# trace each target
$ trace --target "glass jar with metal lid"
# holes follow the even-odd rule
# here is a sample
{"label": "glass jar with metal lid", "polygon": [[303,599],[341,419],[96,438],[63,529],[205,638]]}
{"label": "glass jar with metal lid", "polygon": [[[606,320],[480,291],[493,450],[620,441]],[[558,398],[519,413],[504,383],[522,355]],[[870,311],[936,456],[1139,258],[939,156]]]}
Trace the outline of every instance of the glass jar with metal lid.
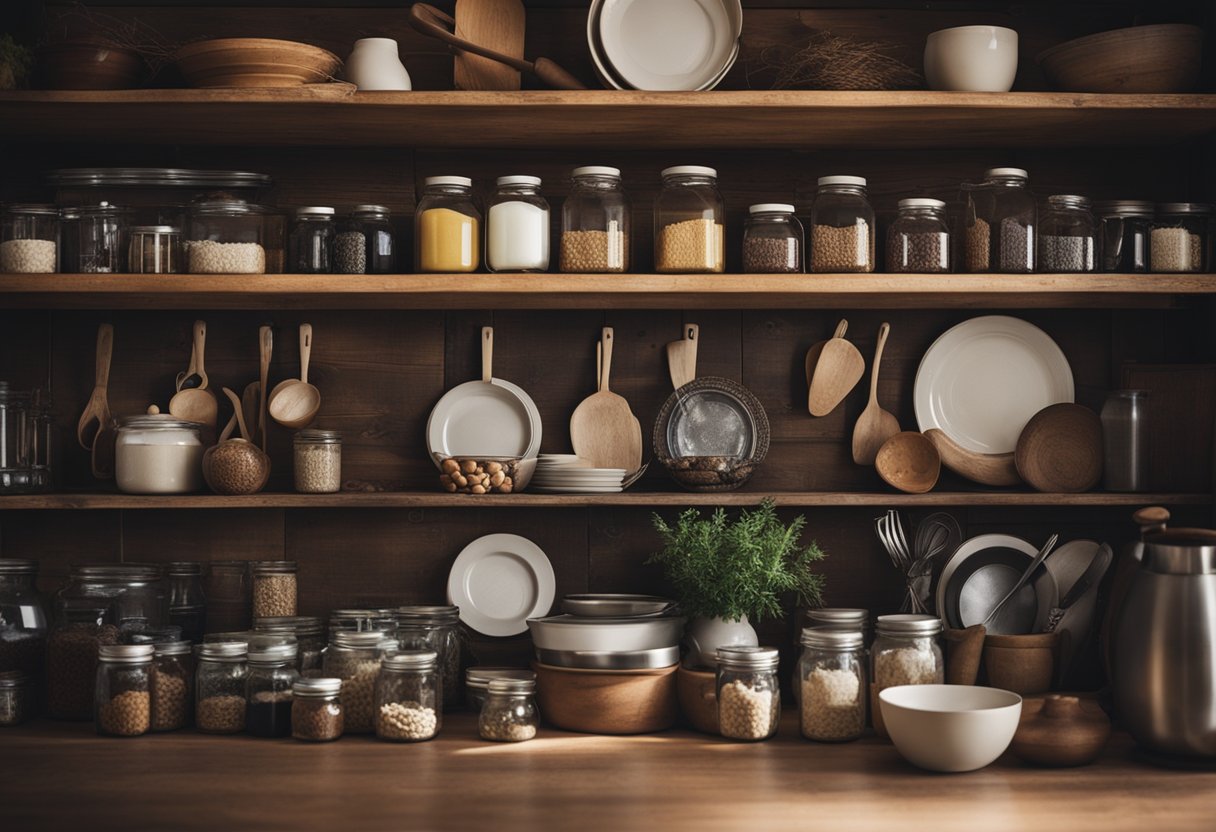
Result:
{"label": "glass jar with metal lid", "polygon": [[825,629],[840,632],[857,632],[865,636],[869,628],[869,611],[861,608],[825,608],[806,610],[806,626],[818,629]]}
{"label": "glass jar with metal lid", "polygon": [[169,624],[158,626],[151,626],[142,621],[133,622],[123,625],[119,643],[132,644],[159,644],[176,642],[182,640],[182,630],[180,626]]}
{"label": "glass jar with metal lid", "polygon": [[181,628],[181,638],[192,643],[200,643],[206,630],[206,603],[202,583],[203,563],[195,561],[177,561],[166,564],[166,573],[169,596],[168,621]]}
{"label": "glass jar with metal lid", "polygon": [[238,733],[245,730],[246,712],[245,682],[248,670],[247,665],[248,643],[240,641],[205,643],[199,647],[195,691],[195,719],[198,730],[205,733],[224,734]]}
{"label": "glass jar with metal lid", "polygon": [[249,644],[245,696],[247,705],[246,716],[246,731],[254,736],[271,738],[288,736],[291,732],[292,690],[299,677],[296,667],[297,647],[292,636],[292,643],[258,644],[256,636]]}
{"label": "glass jar with metal lid", "polygon": [[53,465],[58,453],[58,430],[53,408],[51,394],[46,389],[35,389],[30,392],[28,422],[30,429],[30,451],[28,459],[32,466],[31,472],[30,491],[37,493],[51,491],[54,483],[54,472]]}
{"label": "glass jar with metal lid", "polygon": [[717,652],[718,663],[716,685],[720,734],[727,738],[754,741],[767,739],[776,733],[780,717],[781,705],[780,689],[777,675],[779,656],[777,648],[767,647],[733,646],[719,648]]}
{"label": "glass jar with metal lid", "polygon": [[520,742],[534,739],[539,729],[539,714],[535,700],[536,682],[532,680],[513,678],[495,678],[488,683],[486,700],[480,712],[478,723],[479,736],[484,740],[503,742]]}
{"label": "glass jar with metal lid", "polygon": [[535,681],[536,675],[533,671],[522,668],[477,666],[466,669],[465,676],[466,704],[470,710],[476,713],[480,713],[488,695],[488,684],[495,679],[511,679],[529,681]]}
{"label": "glass jar with metal lid", "polygon": [[1095,253],[1097,230],[1089,198],[1077,195],[1053,195],[1048,197],[1039,219],[1037,245],[1037,263],[1039,271],[1069,273],[1094,271],[1096,267]]}
{"label": "glass jar with metal lid", "polygon": [[385,633],[389,637],[395,637],[397,630],[397,619],[395,610],[389,609],[336,609],[331,611],[328,624],[328,633],[331,640],[338,632],[351,632],[374,631]]}
{"label": "glass jar with metal lid", "polygon": [[256,203],[269,192],[274,180],[264,174],[240,171],[178,169],[174,168],[76,168],[49,171],[47,184],[56,189],[56,203],[61,206],[96,203],[105,200],[132,207],[136,212],[136,222],[151,224],[164,222],[165,207],[187,205],[193,200],[217,193],[230,197],[239,197]]}
{"label": "glass jar with metal lid", "polygon": [[151,714],[150,730],[155,732],[176,730],[187,726],[193,714],[194,672],[194,659],[192,646],[188,640],[155,644],[150,674]]}
{"label": "glass jar with metal lid", "polygon": [[1149,244],[1155,205],[1149,201],[1117,200],[1094,203],[1094,211],[1098,228],[1098,250],[1097,265],[1100,270],[1107,273],[1146,273],[1150,267]]}
{"label": "glass jar with metal lid", "polygon": [[402,650],[431,650],[437,653],[437,662],[442,685],[443,708],[455,707],[461,701],[463,652],[459,626],[459,606],[407,606],[396,609],[397,625],[397,639]]}
{"label": "glass jar with metal lid", "polygon": [[745,223],[743,239],[743,272],[756,274],[779,273],[799,273],[804,270],[803,261],[804,233],[802,225],[794,214],[795,209],[792,204],[772,203],[750,205],[748,218]]}
{"label": "glass jar with metal lid", "polygon": [[205,588],[207,632],[218,633],[248,630],[251,618],[251,580],[248,561],[211,561],[208,566]]}
{"label": "glass jar with metal lid", "polygon": [[152,645],[101,645],[98,651],[98,664],[94,697],[96,730],[99,734],[122,737],[137,736],[148,732],[151,722],[150,671],[154,649]]}
{"label": "glass jar with metal lid", "polygon": [[0,727],[15,726],[25,721],[31,714],[32,698],[30,692],[31,677],[19,670],[0,671]]}
{"label": "glass jar with metal lid", "polygon": [[146,414],[119,418],[115,450],[115,480],[120,492],[136,494],[184,494],[198,491],[202,485],[202,461],[204,450],[200,423],[183,420],[167,414]]}
{"label": "glass jar with metal lid", "polygon": [[1002,167],[987,170],[981,183],[963,185],[963,257],[962,270],[971,273],[997,272],[1010,273],[1025,273],[1034,271],[1037,210],[1035,199],[1029,190],[1027,171],[1018,168]]}
{"label": "glass jar with metal lid", "polygon": [[429,740],[438,734],[442,724],[442,696],[439,689],[441,683],[436,670],[437,653],[430,650],[409,650],[394,653],[383,658],[380,672],[375,685],[375,734],[381,740],[400,742],[415,742]]}
{"label": "glass jar with metal lid", "polygon": [[172,225],[158,225],[133,225],[128,230],[129,240],[127,262],[127,270],[134,274],[176,274],[184,271],[182,233],[180,228]]}
{"label": "glass jar with metal lid", "polygon": [[1150,242],[1151,268],[1154,273],[1208,272],[1210,226],[1213,206],[1201,203],[1160,203],[1156,207]]}
{"label": "glass jar with metal lid", "polygon": [[63,271],[74,273],[121,273],[126,271],[127,257],[127,229],[131,221],[132,211],[127,208],[116,206],[106,200],[96,204],[78,206],[66,209],[64,213],[72,218],[61,226],[61,238],[66,239],[69,235],[74,238],[71,248],[77,257],[71,263],[61,260],[60,267]]}
{"label": "glass jar with metal lid", "polygon": [[291,732],[295,739],[312,742],[323,742],[337,740],[342,735],[344,727],[344,715],[340,695],[342,680],[337,678],[320,677],[299,679],[292,687],[291,722]]}
{"label": "glass jar with metal lid", "polygon": [[59,269],[60,212],[55,206],[39,204],[13,204],[5,207],[0,217],[0,273],[56,273]]}
{"label": "glass jar with metal lid", "polygon": [[866,702],[869,696],[867,665],[863,638],[860,632],[806,627],[802,632],[801,641],[802,648],[797,677],[800,708],[800,724],[802,735],[807,739],[830,742],[847,741],[859,738],[866,727]]}
{"label": "glass jar with metal lid", "polygon": [[385,205],[356,205],[352,210],[351,215],[342,222],[335,239],[334,272],[342,274],[392,274],[396,268],[396,257],[394,231],[390,219],[390,211]]}
{"label": "glass jar with metal lid", "polygon": [[817,181],[817,192],[811,211],[811,242],[810,271],[816,273],[869,273],[875,270],[875,248],[876,226],[875,215],[867,194],[867,181],[864,177],[847,175],[821,176]]}
{"label": "glass jar with metal lid", "polygon": [[187,238],[188,271],[193,274],[260,274],[267,272],[267,261],[265,231],[265,209],[240,199],[226,198],[211,198],[192,203]]}
{"label": "glass jar with metal lid", "polygon": [[480,265],[481,217],[473,199],[471,178],[459,176],[433,176],[426,178],[424,192],[416,207],[415,218],[415,271],[422,273],[457,273],[476,272]]}
{"label": "glass jar with metal lid", "polygon": [[324,206],[298,207],[289,235],[287,271],[302,274],[328,274],[334,272],[335,208]]}
{"label": "glass jar with metal lid", "polygon": [[898,215],[888,229],[886,268],[889,273],[943,273],[951,271],[951,243],[945,201],[928,198],[911,198],[898,201]]}
{"label": "glass jar with metal lid", "polygon": [[725,210],[724,201],[718,188],[716,168],[691,165],[668,167],[662,171],[662,187],[655,201],[654,212],[655,270],[660,273],[722,273],[725,268]]}
{"label": "glass jar with metal lid", "polygon": [[42,680],[49,622],[45,601],[35,584],[38,573],[38,563],[32,560],[0,558],[0,672],[21,671],[31,680]]}
{"label": "glass jar with metal lid", "polygon": [[550,257],[550,211],[548,203],[540,193],[542,179],[527,174],[498,177],[496,191],[488,202],[486,221],[486,267],[491,272],[542,272],[548,270]]}
{"label": "glass jar with metal lid", "polygon": [[339,632],[334,635],[325,653],[323,667],[324,676],[342,679],[342,700],[346,733],[372,733],[375,725],[375,682],[380,672],[382,656],[397,650],[397,643],[385,633],[373,631],[358,632]]}
{"label": "glass jar with metal lid", "polygon": [[295,616],[297,612],[298,585],[296,561],[275,560],[273,561],[253,561],[250,565],[252,580],[252,615],[254,619],[277,616]]}
{"label": "glass jar with metal lid", "polygon": [[628,271],[630,264],[630,204],[621,182],[621,172],[618,168],[605,166],[585,166],[574,169],[571,175],[571,190],[563,205],[560,245],[559,268],[563,273],[620,273]]}
{"label": "glass jar with metal lid", "polygon": [[31,426],[31,397],[27,391],[13,390],[7,381],[0,381],[0,494],[26,493],[33,490],[34,466]]}
{"label": "glass jar with metal lid", "polygon": [[297,669],[302,677],[315,677],[320,675],[326,643],[324,628],[320,618],[313,616],[270,616],[257,619],[254,623],[254,628],[257,633],[271,634],[294,635],[298,647],[297,658]]}
{"label": "glass jar with metal lid", "polygon": [[941,684],[944,678],[943,655],[937,640],[942,630],[942,621],[934,616],[913,614],[879,615],[876,624],[876,637],[872,650],[873,677],[877,693],[888,687],[904,685]]}
{"label": "glass jar with metal lid", "polygon": [[342,453],[342,436],[340,432],[315,429],[306,429],[295,433],[293,443],[293,463],[295,490],[301,493],[335,493],[342,489],[341,463]]}

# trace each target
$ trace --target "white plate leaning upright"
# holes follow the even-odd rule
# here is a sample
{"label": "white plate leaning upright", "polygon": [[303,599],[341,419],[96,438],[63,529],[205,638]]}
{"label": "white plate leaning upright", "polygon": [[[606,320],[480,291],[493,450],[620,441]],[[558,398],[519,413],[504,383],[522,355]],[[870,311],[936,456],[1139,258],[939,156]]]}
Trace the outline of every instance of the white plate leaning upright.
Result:
{"label": "white plate leaning upright", "polygon": [[741,17],[738,0],[605,0],[600,12],[599,27],[605,55],[611,68],[624,84],[642,90],[696,90],[705,88],[721,76],[737,54]]}
{"label": "white plate leaning upright", "polygon": [[511,534],[490,534],[474,540],[463,549],[454,562],[449,575],[447,592],[449,603],[459,606],[461,620],[475,631],[488,636],[499,637],[519,635],[527,630],[527,619],[547,615],[555,599],[555,576],[551,563],[541,548],[526,538]]}

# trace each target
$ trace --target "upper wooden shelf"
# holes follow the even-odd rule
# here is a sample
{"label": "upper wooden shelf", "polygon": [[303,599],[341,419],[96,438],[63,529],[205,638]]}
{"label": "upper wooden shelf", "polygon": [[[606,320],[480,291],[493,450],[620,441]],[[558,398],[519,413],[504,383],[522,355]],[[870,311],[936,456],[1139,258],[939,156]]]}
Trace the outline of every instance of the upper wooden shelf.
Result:
{"label": "upper wooden shelf", "polygon": [[262,309],[369,308],[426,309],[731,308],[1073,308],[1168,307],[1177,305],[1179,296],[1216,294],[1216,274],[987,274],[885,274],[711,275],[607,274],[239,275],[55,275],[0,274],[0,308]]}
{"label": "upper wooden shelf", "polygon": [[1216,95],[1126,95],[1035,92],[1017,93],[776,91],[731,91],[664,93],[623,91],[425,92],[351,92],[350,86],[334,84],[295,90],[138,90],[109,92],[27,91],[0,93],[0,121],[9,140],[199,144],[529,148],[881,148],[1036,147],[1169,144],[1216,132]]}

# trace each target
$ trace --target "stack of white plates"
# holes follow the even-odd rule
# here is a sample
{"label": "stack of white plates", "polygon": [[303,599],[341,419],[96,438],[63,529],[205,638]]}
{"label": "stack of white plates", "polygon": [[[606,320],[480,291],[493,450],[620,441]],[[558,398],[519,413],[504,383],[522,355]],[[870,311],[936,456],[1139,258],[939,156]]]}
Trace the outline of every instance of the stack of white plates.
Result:
{"label": "stack of white plates", "polygon": [[536,472],[531,483],[533,490],[557,493],[617,493],[623,491],[635,478],[625,469],[594,468],[574,454],[543,454],[538,459]]}
{"label": "stack of white plates", "polygon": [[587,35],[589,48],[600,80],[607,88],[655,91],[691,91],[712,89],[723,80],[738,56],[742,26],[742,6],[740,0],[593,0],[588,17]]}

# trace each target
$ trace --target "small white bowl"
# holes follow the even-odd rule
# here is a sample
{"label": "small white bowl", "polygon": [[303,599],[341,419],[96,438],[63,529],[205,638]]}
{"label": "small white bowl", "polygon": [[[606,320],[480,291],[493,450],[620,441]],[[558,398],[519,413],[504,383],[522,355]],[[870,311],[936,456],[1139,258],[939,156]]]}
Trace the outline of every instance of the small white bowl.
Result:
{"label": "small white bowl", "polygon": [[944,29],[931,33],[927,39],[924,56],[924,70],[930,89],[943,91],[1007,92],[1013,87],[1018,65],[1018,35],[1015,30],[997,26],[977,25]]}
{"label": "small white bowl", "polygon": [[904,758],[918,767],[938,772],[963,772],[981,769],[998,759],[1009,746],[1018,727],[1023,699],[1017,694],[1002,689],[959,685],[908,685],[886,688],[879,695],[883,723],[896,748]]}

